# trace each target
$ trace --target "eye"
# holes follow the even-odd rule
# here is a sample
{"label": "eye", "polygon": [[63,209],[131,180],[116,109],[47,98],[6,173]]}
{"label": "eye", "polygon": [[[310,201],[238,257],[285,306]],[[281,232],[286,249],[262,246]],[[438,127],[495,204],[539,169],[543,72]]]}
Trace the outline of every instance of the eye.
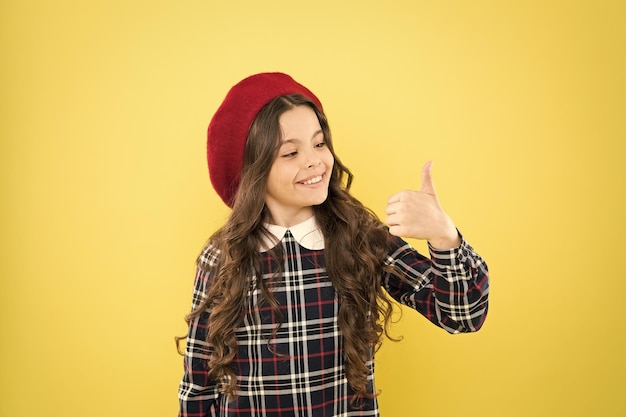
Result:
{"label": "eye", "polygon": [[323,141],[318,143],[314,146],[317,148],[322,148],[326,146],[326,143],[327,142]]}
{"label": "eye", "polygon": [[289,152],[282,155],[282,157],[288,158],[290,157],[294,157],[297,153],[297,151],[291,151],[293,152]]}

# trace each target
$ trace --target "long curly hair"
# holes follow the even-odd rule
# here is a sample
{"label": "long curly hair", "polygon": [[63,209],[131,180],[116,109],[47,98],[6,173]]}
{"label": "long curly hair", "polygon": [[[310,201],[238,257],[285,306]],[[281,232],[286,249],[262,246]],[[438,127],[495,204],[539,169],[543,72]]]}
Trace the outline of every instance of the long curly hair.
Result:
{"label": "long curly hair", "polygon": [[[243,171],[231,214],[224,226],[212,235],[208,244],[220,253],[217,265],[209,267],[198,260],[199,267],[207,270],[211,277],[211,284],[202,304],[185,318],[189,322],[209,310],[211,319],[208,326],[207,341],[212,348],[209,361],[209,376],[216,381],[221,381],[222,393],[232,398],[236,395],[237,378],[230,365],[237,352],[236,328],[240,326],[247,309],[248,294],[254,277],[262,277],[259,249],[269,234],[264,225],[269,213],[264,201],[270,169],[279,149],[281,133],[279,119],[283,113],[298,106],[310,106],[317,115],[326,143],[334,158],[334,165],[330,180],[328,197],[325,202],[314,208],[316,219],[325,239],[324,255],[327,273],[333,284],[339,304],[338,324],[343,336],[346,376],[355,393],[354,399],[369,396],[367,388],[368,362],[381,344],[383,334],[393,340],[387,332],[393,311],[392,301],[383,289],[381,280],[386,272],[395,273],[392,269],[384,265],[390,242],[390,234],[378,217],[349,193],[353,177],[349,169],[341,163],[334,151],[330,129],[325,115],[314,103],[299,94],[276,97],[261,109],[250,128],[245,150]],[[253,284],[261,291],[262,299],[281,317],[279,309],[271,290],[271,283],[257,278]],[[282,265],[281,244],[269,251],[277,266]],[[280,271],[274,279],[280,279]]]}

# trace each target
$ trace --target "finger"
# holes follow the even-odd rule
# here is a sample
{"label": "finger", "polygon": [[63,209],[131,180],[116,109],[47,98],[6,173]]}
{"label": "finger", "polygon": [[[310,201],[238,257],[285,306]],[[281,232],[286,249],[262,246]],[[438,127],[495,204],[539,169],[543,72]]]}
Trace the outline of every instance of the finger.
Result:
{"label": "finger", "polygon": [[390,226],[395,226],[399,224],[398,222],[399,222],[398,216],[395,214],[391,214],[387,216],[385,220],[385,223]]}
{"label": "finger", "polygon": [[389,230],[388,228],[390,234],[396,236],[401,236],[401,230],[399,226],[391,225],[390,224]]}
{"label": "finger", "polygon": [[432,176],[432,168],[433,162],[429,160],[424,166],[422,170],[422,181],[421,192],[423,192],[432,195],[436,195],[434,184]]}
{"label": "finger", "polygon": [[385,209],[385,213],[388,215],[393,214],[398,212],[402,205],[400,200],[398,197],[398,199],[390,203],[389,202],[387,206]]}
{"label": "finger", "polygon": [[401,200],[400,196],[402,192],[398,192],[390,197],[387,201],[387,203],[388,205],[399,202]]}

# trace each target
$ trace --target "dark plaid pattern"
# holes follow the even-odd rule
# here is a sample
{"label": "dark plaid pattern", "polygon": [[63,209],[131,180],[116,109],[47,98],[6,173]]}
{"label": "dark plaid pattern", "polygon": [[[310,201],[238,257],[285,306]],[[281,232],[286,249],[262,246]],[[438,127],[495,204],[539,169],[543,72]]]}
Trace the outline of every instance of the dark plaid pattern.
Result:
{"label": "dark plaid pattern", "polygon": [[[206,342],[206,331],[209,314],[205,313],[190,324],[185,357],[185,372],[179,388],[180,417],[207,416],[261,416],[265,417],[292,416],[379,416],[376,398],[362,400],[358,408],[352,408],[350,402],[353,391],[347,382],[342,351],[342,338],[337,321],[338,304],[333,287],[325,271],[323,250],[309,250],[298,244],[288,230],[281,242],[285,253],[282,280],[272,290],[283,314],[283,323],[274,338],[267,342],[279,320],[268,307],[258,307],[259,290],[250,291],[248,314],[236,332],[239,352],[231,365],[238,376],[238,398],[230,403],[219,392],[219,386],[207,378],[207,363],[211,349]],[[430,247],[431,260],[421,255],[400,238],[395,239],[386,261],[404,271],[408,284],[391,275],[384,277],[385,288],[394,299],[418,311],[432,322],[451,333],[470,332],[480,328],[486,316],[489,282],[486,264],[464,240],[460,248],[441,252]],[[204,297],[210,278],[198,268],[192,306],[197,307]],[[201,255],[201,262],[213,266],[219,254],[209,245]],[[272,267],[268,254],[260,253],[264,258],[264,280],[272,275]],[[368,363],[370,392],[375,394],[373,357]]]}

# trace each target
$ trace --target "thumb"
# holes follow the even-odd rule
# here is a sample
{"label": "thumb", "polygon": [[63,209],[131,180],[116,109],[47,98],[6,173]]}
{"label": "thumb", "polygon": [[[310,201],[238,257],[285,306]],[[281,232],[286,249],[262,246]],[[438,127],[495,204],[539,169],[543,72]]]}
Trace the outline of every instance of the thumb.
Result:
{"label": "thumb", "polygon": [[433,162],[429,161],[423,166],[422,173],[422,183],[420,191],[432,195],[436,195],[434,184],[432,177],[432,168]]}

